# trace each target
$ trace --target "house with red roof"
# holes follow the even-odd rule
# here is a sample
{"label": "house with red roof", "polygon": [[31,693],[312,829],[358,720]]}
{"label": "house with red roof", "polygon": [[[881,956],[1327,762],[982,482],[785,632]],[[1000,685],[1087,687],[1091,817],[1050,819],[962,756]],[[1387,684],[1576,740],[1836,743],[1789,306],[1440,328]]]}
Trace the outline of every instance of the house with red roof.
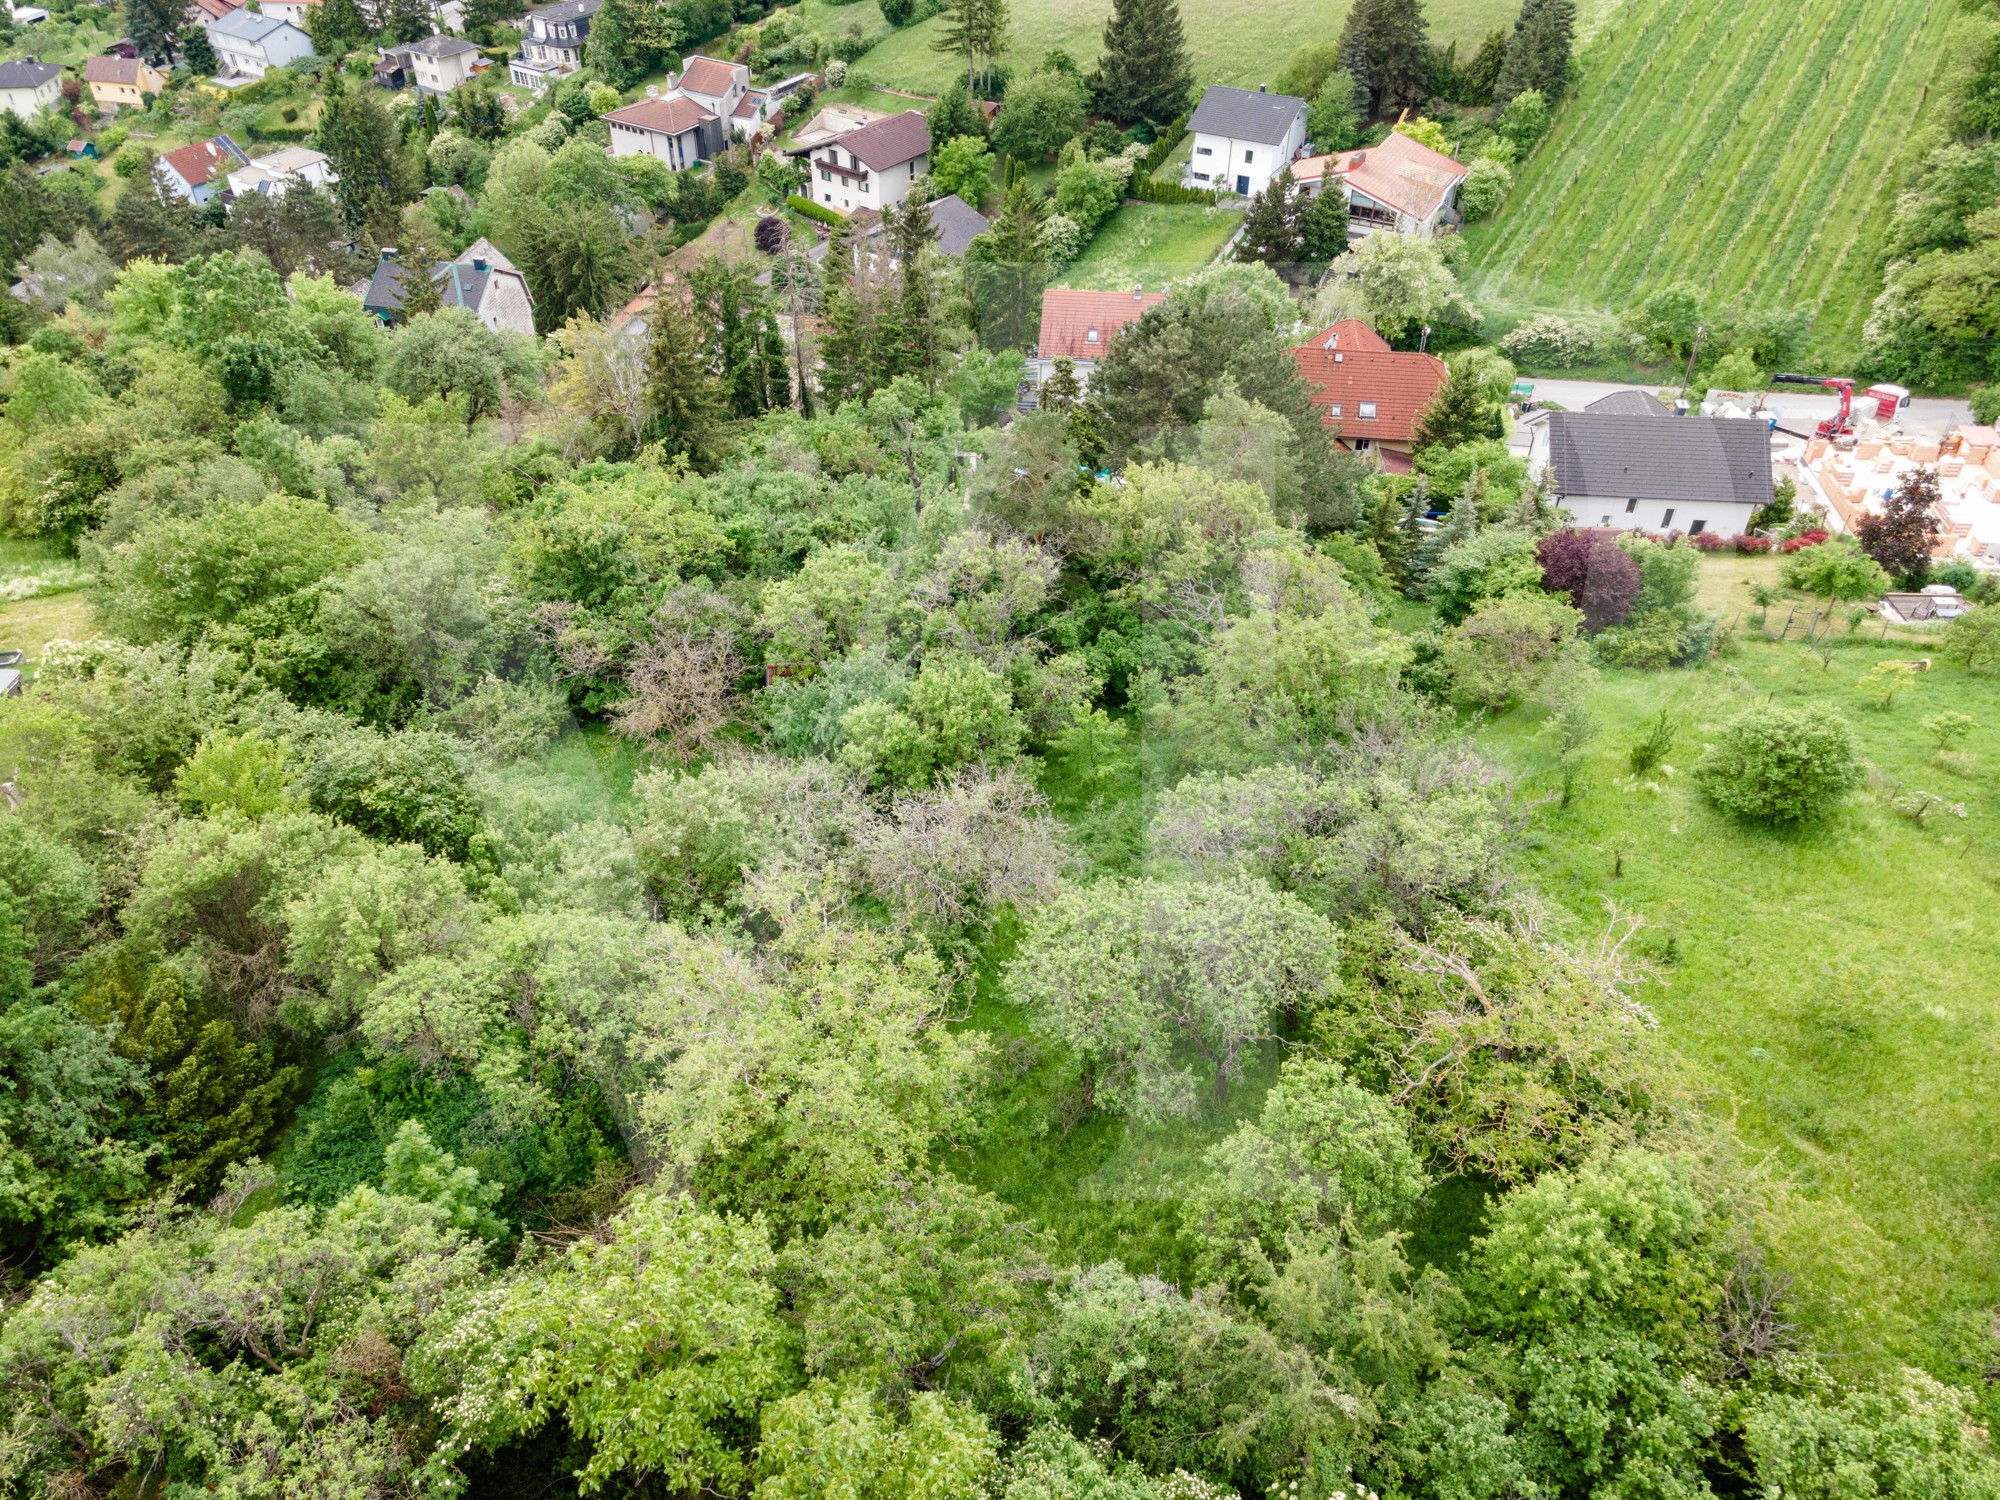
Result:
{"label": "house with red roof", "polygon": [[664,97],[688,99],[706,109],[719,120],[730,121],[736,109],[749,91],[751,74],[747,65],[728,62],[694,53],[685,59],[683,72],[668,72]]}
{"label": "house with red roof", "polygon": [[167,192],[198,204],[205,204],[224,187],[227,172],[250,165],[248,154],[229,137],[224,135],[193,143],[165,153],[155,159],[153,170]]}
{"label": "house with red roof", "polygon": [[810,175],[804,192],[813,201],[845,215],[863,207],[881,213],[901,202],[915,179],[928,171],[930,143],[928,119],[923,112],[908,110],[845,132],[811,149],[808,159]]}
{"label": "house with red roof", "polygon": [[668,97],[651,88],[647,98],[603,115],[610,129],[609,154],[615,158],[645,154],[654,156],[676,171],[691,167],[720,153],[727,145],[727,130],[720,117],[695,99],[684,95]]}
{"label": "house with red roof", "polygon": [[1382,467],[1392,473],[1409,470],[1417,419],[1444,386],[1449,376],[1443,360],[1429,354],[1397,351],[1364,323],[1345,319],[1316,334],[1293,350],[1295,362],[1325,425],[1343,448],[1376,455]]}
{"label": "house with red roof", "polygon": [[1348,198],[1350,241],[1382,230],[1429,239],[1461,222],[1459,193],[1468,171],[1462,163],[1395,130],[1380,143],[1351,151],[1303,158],[1292,164],[1293,178],[1299,192],[1317,195],[1328,181]]}
{"label": "house with red roof", "polygon": [[1138,285],[1129,293],[1071,289],[1050,289],[1044,292],[1037,352],[1032,364],[1038,385],[1048,382],[1057,359],[1069,359],[1081,389],[1088,386],[1090,375],[1119,331],[1140,318],[1150,308],[1167,300],[1165,292],[1148,294]]}

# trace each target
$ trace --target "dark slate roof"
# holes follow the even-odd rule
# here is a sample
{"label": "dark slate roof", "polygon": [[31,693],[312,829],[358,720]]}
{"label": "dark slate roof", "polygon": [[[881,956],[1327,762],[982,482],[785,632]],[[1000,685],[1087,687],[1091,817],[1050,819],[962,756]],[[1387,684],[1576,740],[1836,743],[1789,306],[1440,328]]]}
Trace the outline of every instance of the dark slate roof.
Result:
{"label": "dark slate roof", "polygon": [[1285,139],[1298,115],[1307,108],[1306,101],[1297,97],[1211,85],[1188,121],[1188,130],[1232,139],[1276,145]]}
{"label": "dark slate roof", "polygon": [[0,89],[30,89],[38,87],[63,71],[58,65],[28,61],[0,63]]}
{"label": "dark slate roof", "polygon": [[1671,409],[1649,392],[1621,389],[1586,405],[1583,410],[1591,413],[1636,416],[1672,416]]}
{"label": "dark slate roof", "polygon": [[864,165],[878,173],[927,153],[931,147],[927,116],[921,112],[911,110],[876,121],[841,135],[835,143]]}
{"label": "dark slate roof", "polygon": [[465,39],[440,34],[430,36],[404,45],[403,50],[435,57],[440,57],[478,51],[477,45]]}
{"label": "dark slate roof", "polygon": [[592,17],[602,5],[603,0],[562,0],[564,2],[537,8],[527,12],[527,16],[550,22],[565,22]]}
{"label": "dark slate roof", "polygon": [[950,255],[962,255],[971,242],[990,227],[988,219],[954,193],[935,200],[925,206],[931,222],[938,232],[936,247],[940,252]]}
{"label": "dark slate roof", "polygon": [[1700,502],[1731,502],[1760,506],[1771,502],[1773,491],[1769,428],[1763,422],[1745,419],[1688,417],[1667,419],[1611,413],[1558,411],[1548,416],[1550,451],[1558,493],[1565,497],[1637,498]]}

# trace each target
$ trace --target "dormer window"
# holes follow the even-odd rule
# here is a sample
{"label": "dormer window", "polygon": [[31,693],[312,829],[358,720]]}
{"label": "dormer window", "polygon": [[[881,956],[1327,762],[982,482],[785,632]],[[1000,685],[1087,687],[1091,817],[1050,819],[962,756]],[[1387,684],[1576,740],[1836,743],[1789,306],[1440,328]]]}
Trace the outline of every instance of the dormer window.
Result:
{"label": "dormer window", "polygon": [[1377,412],[1376,402],[1363,401],[1359,405],[1359,417],[1364,420],[1371,420],[1376,418]]}
{"label": "dormer window", "polygon": [[1329,414],[1334,418],[1340,418],[1343,414],[1343,409],[1341,403],[1331,403],[1329,409]]}
{"label": "dormer window", "polygon": [[1094,344],[1100,342],[1100,330],[1094,327],[1088,329],[1086,333],[1086,342]]}

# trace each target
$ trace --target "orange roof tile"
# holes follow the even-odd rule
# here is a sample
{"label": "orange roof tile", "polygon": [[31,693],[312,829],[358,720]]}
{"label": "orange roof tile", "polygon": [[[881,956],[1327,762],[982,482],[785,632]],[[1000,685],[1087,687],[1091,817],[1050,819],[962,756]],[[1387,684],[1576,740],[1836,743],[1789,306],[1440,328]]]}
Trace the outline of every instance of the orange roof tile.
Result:
{"label": "orange roof tile", "polygon": [[[1412,439],[1417,418],[1448,380],[1443,360],[1424,354],[1365,348],[1326,348],[1318,341],[1292,350],[1300,373],[1312,391],[1311,402],[1323,412],[1322,422],[1345,440],[1365,438],[1378,442],[1407,443]],[[1365,402],[1373,415],[1362,415]]]}
{"label": "orange roof tile", "polygon": [[692,99],[675,97],[643,100],[608,113],[602,118],[630,127],[673,136],[680,135],[715,117],[712,112]]}
{"label": "orange roof tile", "polygon": [[219,171],[243,164],[237,157],[224,150],[217,139],[210,138],[162,154],[158,159],[192,186],[198,187],[208,182]]}
{"label": "orange roof tile", "polygon": [[731,64],[698,55],[689,59],[679,84],[684,91],[720,98],[728,92],[736,76]]}
{"label": "orange roof tile", "polygon": [[1100,359],[1118,330],[1140,318],[1147,309],[1166,300],[1166,294],[1137,291],[1127,293],[1053,288],[1044,292],[1038,348],[1040,358]]}
{"label": "orange roof tile", "polygon": [[1301,159],[1290,166],[1296,184],[1316,185],[1328,166],[1353,189],[1420,220],[1428,218],[1443,203],[1452,185],[1466,176],[1466,166],[1395,130],[1382,143],[1352,151]]}
{"label": "orange roof tile", "polygon": [[1352,352],[1362,350],[1380,353],[1391,352],[1391,345],[1365,323],[1357,319],[1343,319],[1305,339],[1305,346],[1315,349],[1337,349]]}

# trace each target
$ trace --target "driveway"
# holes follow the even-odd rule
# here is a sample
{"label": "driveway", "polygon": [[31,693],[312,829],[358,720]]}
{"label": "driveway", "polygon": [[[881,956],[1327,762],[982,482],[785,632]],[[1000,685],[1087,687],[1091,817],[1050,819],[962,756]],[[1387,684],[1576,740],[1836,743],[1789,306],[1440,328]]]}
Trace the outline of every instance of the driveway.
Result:
{"label": "driveway", "polygon": [[[1782,414],[1784,426],[1806,432],[1821,419],[1833,417],[1838,409],[1838,395],[1803,387],[1775,387],[1766,397],[1768,405]],[[1901,415],[1901,426],[1912,434],[1941,435],[1947,427],[1970,424],[1974,419],[1968,403],[1961,399],[1916,397]],[[1625,389],[1657,394],[1661,387],[1600,382],[1522,377],[1533,380],[1536,398],[1556,401],[1566,410],[1577,410],[1602,397]],[[1857,409],[1865,405],[1858,388],[1855,397]]]}

